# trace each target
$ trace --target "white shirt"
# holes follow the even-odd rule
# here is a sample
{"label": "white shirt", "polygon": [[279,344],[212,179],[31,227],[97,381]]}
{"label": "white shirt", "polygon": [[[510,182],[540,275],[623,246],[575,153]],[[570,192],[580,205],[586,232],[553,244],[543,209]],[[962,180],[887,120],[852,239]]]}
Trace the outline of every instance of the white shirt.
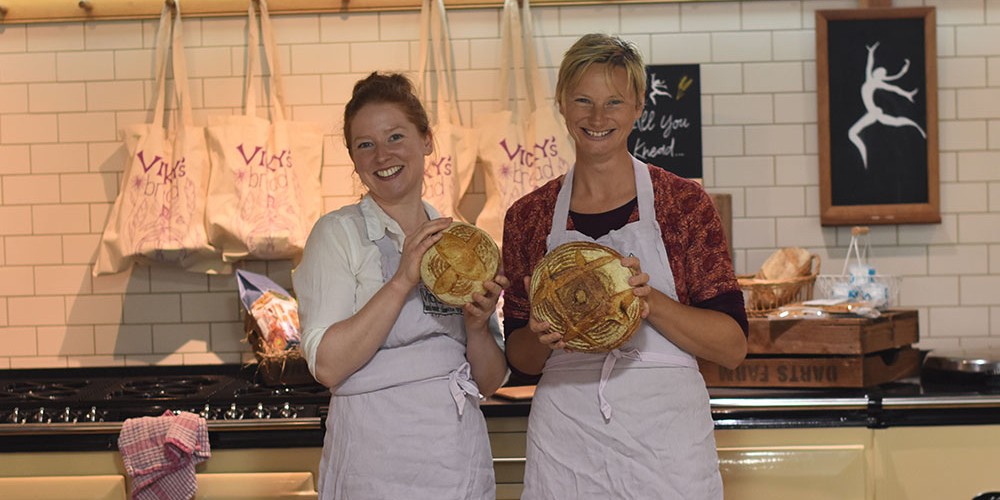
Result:
{"label": "white shirt", "polygon": [[[291,275],[298,300],[301,329],[301,349],[311,372],[315,376],[316,356],[321,339],[330,325],[348,318],[357,313],[383,285],[381,255],[374,242],[387,235],[401,253],[405,237],[401,227],[367,194],[359,203],[347,206],[322,216],[314,226],[306,243],[302,260]],[[429,203],[422,202],[428,217],[434,219],[440,216]]]}

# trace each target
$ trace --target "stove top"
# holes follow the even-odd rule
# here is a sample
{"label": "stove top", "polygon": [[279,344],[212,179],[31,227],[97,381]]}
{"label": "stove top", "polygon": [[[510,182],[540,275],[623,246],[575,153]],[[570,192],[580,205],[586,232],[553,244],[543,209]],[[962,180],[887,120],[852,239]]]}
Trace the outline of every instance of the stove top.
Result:
{"label": "stove top", "polygon": [[[211,430],[269,429],[294,427],[321,428],[330,397],[329,391],[319,384],[288,386],[266,386],[255,381],[254,365],[201,365],[193,366],[0,370],[0,434],[15,432],[49,432],[80,428],[80,432],[90,432],[87,427],[112,428],[129,418],[162,415],[166,410],[196,412],[208,420]],[[932,381],[914,378],[864,389],[766,389],[762,388],[710,389],[713,414],[718,422],[732,419],[733,415],[760,415],[785,412],[829,413],[833,419],[854,420],[863,425],[871,425],[875,414],[878,426],[887,419],[909,419],[923,411],[940,413],[942,409],[983,413],[996,421],[996,409],[1000,408],[1000,386],[978,384],[937,384]],[[495,416],[525,416],[531,402],[500,401],[492,398],[483,403],[484,413]]]}
{"label": "stove top", "polygon": [[208,365],[199,366],[69,369],[0,370],[0,424],[30,424],[106,422],[121,422],[129,418],[161,415],[167,410],[197,412],[208,420],[252,420],[310,418],[320,416],[329,400],[329,391],[321,385],[287,386],[270,387],[255,382],[253,369],[235,365]]}

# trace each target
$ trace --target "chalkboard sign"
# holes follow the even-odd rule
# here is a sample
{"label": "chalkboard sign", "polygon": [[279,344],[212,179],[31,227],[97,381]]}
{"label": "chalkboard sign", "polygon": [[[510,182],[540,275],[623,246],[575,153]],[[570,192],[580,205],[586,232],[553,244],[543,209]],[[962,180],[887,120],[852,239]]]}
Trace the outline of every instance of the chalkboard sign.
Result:
{"label": "chalkboard sign", "polygon": [[937,172],[936,85],[933,8],[894,9],[889,8],[817,12],[817,50],[821,175],[821,219],[824,224],[866,224],[937,221]]}
{"label": "chalkboard sign", "polygon": [[685,178],[702,178],[701,96],[700,91],[700,69],[698,65],[650,65],[646,67],[647,87],[644,112],[634,126],[628,141],[629,150],[638,159],[665,169]]}

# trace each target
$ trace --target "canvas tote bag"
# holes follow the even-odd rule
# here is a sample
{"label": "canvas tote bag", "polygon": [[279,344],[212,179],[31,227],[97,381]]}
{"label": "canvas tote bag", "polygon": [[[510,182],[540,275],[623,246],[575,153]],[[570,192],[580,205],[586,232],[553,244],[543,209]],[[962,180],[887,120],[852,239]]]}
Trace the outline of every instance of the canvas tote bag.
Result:
{"label": "canvas tote bag", "polygon": [[523,10],[518,6],[518,0],[505,0],[501,25],[500,98],[501,110],[481,120],[478,160],[483,167],[486,179],[486,202],[475,224],[485,230],[501,245],[505,211],[513,202],[549,181],[566,173],[575,160],[574,147],[563,120],[554,105],[546,101],[545,94],[548,84],[537,65],[529,0],[522,0]]}
{"label": "canvas tote bag", "polygon": [[[286,119],[278,53],[265,0],[250,1],[244,96],[244,115],[210,116],[207,130],[208,144],[212,165],[208,204],[208,227],[210,242],[222,249],[225,262],[233,262],[246,258],[266,260],[299,258],[309,232],[322,211],[320,173],[322,164],[323,130],[319,124]],[[257,117],[255,75],[261,64],[258,45],[261,38],[270,75],[268,88],[270,119]],[[260,6],[259,32],[255,8],[255,2]]]}
{"label": "canvas tote bag", "polygon": [[[209,244],[205,226],[206,199],[209,175],[209,160],[206,148],[204,129],[193,125],[186,69],[180,9],[180,1],[175,1],[173,10],[165,4],[161,15],[156,41],[154,67],[156,74],[156,99],[153,122],[123,127],[120,133],[128,151],[128,162],[123,172],[122,183],[102,236],[93,270],[94,275],[115,273],[129,269],[134,263],[166,264],[190,271],[214,274],[231,271],[223,262],[220,253]],[[174,76],[172,120],[165,125],[167,67],[172,67]]]}
{"label": "canvas tote bag", "polygon": [[478,146],[475,131],[463,126],[457,102],[452,49],[445,8],[443,0],[423,0],[421,12],[420,65],[417,81],[421,99],[430,116],[434,140],[434,152],[426,158],[422,198],[432,204],[443,216],[449,216],[464,220],[459,211],[459,205],[471,182],[476,163]]}

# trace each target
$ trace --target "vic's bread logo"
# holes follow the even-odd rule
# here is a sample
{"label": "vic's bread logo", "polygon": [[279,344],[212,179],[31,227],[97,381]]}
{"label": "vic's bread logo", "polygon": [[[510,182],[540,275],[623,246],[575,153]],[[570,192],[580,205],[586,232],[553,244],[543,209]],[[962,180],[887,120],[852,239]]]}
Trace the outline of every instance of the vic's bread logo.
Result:
{"label": "vic's bread logo", "polygon": [[255,146],[252,152],[248,156],[247,151],[243,144],[239,144],[236,148],[240,153],[244,162],[248,166],[255,166],[263,167],[271,171],[275,171],[281,168],[292,168],[292,156],[291,151],[287,149],[283,149],[276,153],[270,152],[265,148],[260,146]]}
{"label": "vic's bread logo", "polygon": [[509,206],[514,201],[548,181],[561,175],[569,169],[569,163],[564,156],[560,156],[556,136],[550,136],[528,147],[518,143],[512,146],[505,138],[498,143],[509,162],[505,162],[500,166],[499,175],[506,180],[506,190],[503,194],[503,201],[505,206]]}
{"label": "vic's bread logo", "polygon": [[530,149],[526,149],[523,145],[518,144],[512,149],[508,146],[506,138],[500,141],[500,145],[504,150],[510,160],[517,164],[530,168],[534,167],[537,161],[555,157],[558,156],[558,149],[554,136],[542,140],[544,141],[540,144],[536,144]]}
{"label": "vic's bread logo", "polygon": [[442,157],[434,158],[428,162],[425,168],[425,178],[436,176],[447,176],[452,174],[453,168],[452,155],[447,155]]}
{"label": "vic's bread logo", "polygon": [[142,167],[144,173],[148,174],[152,171],[154,175],[158,178],[161,184],[168,184],[185,175],[185,158],[183,157],[175,161],[172,165],[161,156],[156,154],[147,162],[144,151],[139,151],[136,156]]}
{"label": "vic's bread logo", "polygon": [[436,157],[427,160],[424,173],[424,185],[422,195],[423,197],[442,198],[447,195],[447,202],[450,203],[453,197],[451,191],[445,188],[454,183],[453,176],[453,162],[451,154],[446,156]]}

